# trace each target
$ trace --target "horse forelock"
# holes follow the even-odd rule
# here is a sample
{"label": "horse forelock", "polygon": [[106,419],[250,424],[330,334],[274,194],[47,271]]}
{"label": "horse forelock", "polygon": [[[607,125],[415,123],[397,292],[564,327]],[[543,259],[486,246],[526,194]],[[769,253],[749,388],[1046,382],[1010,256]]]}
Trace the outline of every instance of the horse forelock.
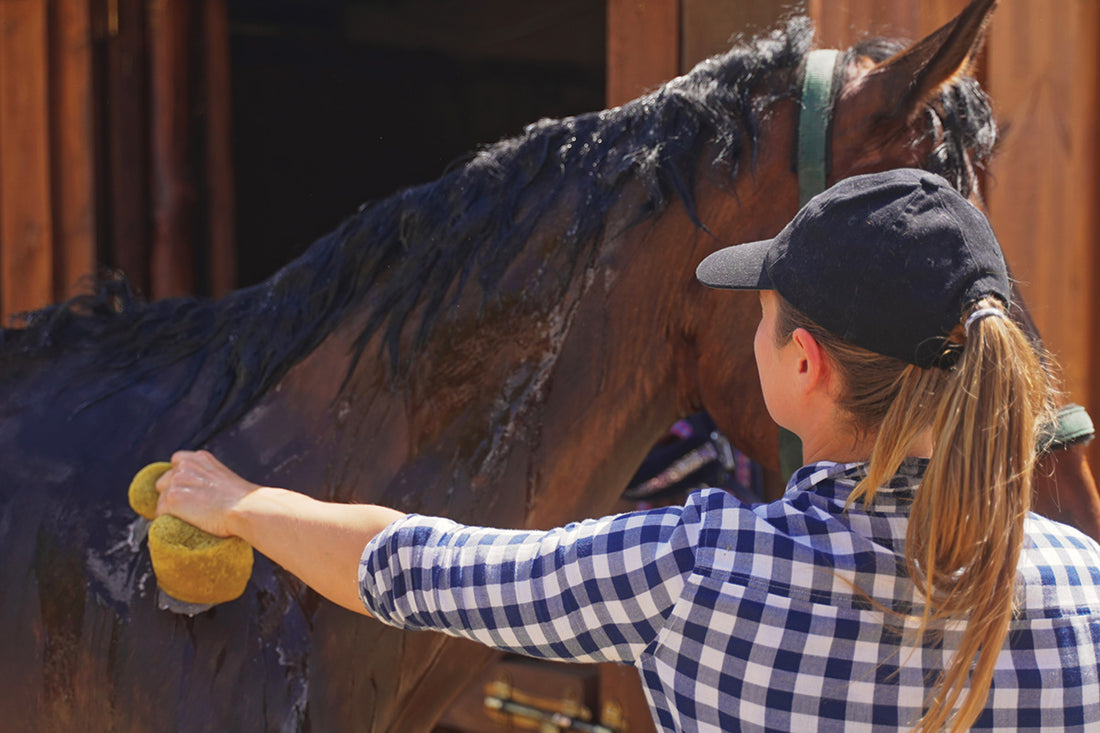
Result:
{"label": "horse forelock", "polygon": [[[809,49],[813,31],[808,19],[798,16],[767,36],[735,44],[731,51],[704,61],[689,73],[632,102],[601,112],[535,122],[517,136],[479,149],[436,180],[366,205],[267,281],[216,300],[177,299],[142,304],[117,278],[101,280],[94,293],[29,315],[24,330],[0,333],[0,369],[13,360],[64,351],[104,374],[102,397],[172,363],[193,359],[217,377],[196,444],[236,421],[296,363],[307,355],[351,312],[365,313],[351,369],[378,335],[393,375],[400,375],[427,341],[442,312],[473,281],[488,299],[535,231],[552,220],[559,230],[553,235],[571,268],[561,279],[563,291],[572,275],[589,265],[612,209],[627,184],[638,184],[647,196],[634,215],[635,223],[662,212],[672,200],[679,200],[698,226],[693,188],[704,148],[716,154],[713,163],[734,178],[745,150],[753,151],[767,106],[778,98],[797,94],[803,57]],[[991,119],[987,101],[976,85],[963,82],[937,103],[944,133],[930,163],[954,182],[971,185],[965,147],[983,143],[985,128],[974,119]],[[553,205],[564,198],[575,203],[564,223]],[[404,354],[398,346],[408,325],[415,336]],[[415,309],[420,322],[409,322]]]}

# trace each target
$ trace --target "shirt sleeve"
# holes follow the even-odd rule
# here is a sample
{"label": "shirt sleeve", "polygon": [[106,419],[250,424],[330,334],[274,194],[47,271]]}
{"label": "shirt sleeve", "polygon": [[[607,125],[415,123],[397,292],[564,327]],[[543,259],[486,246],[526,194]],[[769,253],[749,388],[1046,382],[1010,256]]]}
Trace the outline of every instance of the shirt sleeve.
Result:
{"label": "shirt sleeve", "polygon": [[699,514],[689,506],[631,513],[590,520],[547,531],[503,530],[462,526],[450,520],[411,515],[393,523],[366,547],[359,568],[359,593],[367,609],[382,622],[407,629],[430,629],[471,639],[499,649],[546,658],[588,662],[614,661],[632,664],[657,635],[676,602],[694,563],[694,541],[698,534]]}

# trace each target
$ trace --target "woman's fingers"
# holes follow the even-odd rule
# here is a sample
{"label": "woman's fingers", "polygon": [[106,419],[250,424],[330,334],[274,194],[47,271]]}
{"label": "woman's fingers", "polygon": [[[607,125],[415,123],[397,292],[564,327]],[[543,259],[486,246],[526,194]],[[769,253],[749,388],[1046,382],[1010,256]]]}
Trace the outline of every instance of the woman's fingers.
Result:
{"label": "woman's fingers", "polygon": [[236,474],[207,451],[179,451],[171,457],[172,468],[159,478],[155,486],[160,495],[157,505],[157,514],[172,514],[212,534],[227,537],[228,516],[238,501],[257,487]]}

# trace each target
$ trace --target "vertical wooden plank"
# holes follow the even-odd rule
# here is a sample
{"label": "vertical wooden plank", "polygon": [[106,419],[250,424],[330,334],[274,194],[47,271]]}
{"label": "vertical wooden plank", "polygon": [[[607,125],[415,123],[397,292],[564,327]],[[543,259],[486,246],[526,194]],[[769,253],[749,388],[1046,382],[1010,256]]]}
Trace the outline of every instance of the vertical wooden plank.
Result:
{"label": "vertical wooden plank", "polygon": [[912,41],[919,40],[955,18],[968,4],[970,0],[893,0],[887,3],[876,0],[806,0],[808,13],[815,23],[817,37],[816,46],[820,48],[847,48],[865,38],[878,36]]}
{"label": "vertical wooden plank", "polygon": [[104,257],[107,263],[122,271],[135,289],[147,295],[150,291],[148,254],[151,240],[150,215],[147,69],[148,65],[145,13],[145,0],[112,0],[112,12],[108,16],[104,80],[106,98],[104,115],[106,152],[104,163],[108,171],[107,204],[103,209],[108,220]]}
{"label": "vertical wooden plank", "polygon": [[210,266],[211,295],[221,296],[237,286],[237,265],[234,173],[231,138],[231,98],[229,33],[226,0],[205,0],[203,25],[205,72],[206,146]]}
{"label": "vertical wooden plank", "polygon": [[1009,125],[1001,149],[992,164],[986,194],[992,222],[1048,347],[1061,363],[1070,399],[1088,406],[1094,417],[1100,414],[1100,403],[1094,357],[1096,288],[1097,166],[1098,158],[1095,128],[1100,90],[1100,57],[1096,44],[1100,23],[1100,6],[1089,0],[1053,0],[1043,3],[1013,2],[1001,4],[990,28],[987,85],[1001,121]]}
{"label": "vertical wooden plank", "polygon": [[916,36],[920,25],[920,0],[892,0],[886,3],[879,0],[808,0],[809,13],[815,24],[817,37],[816,46],[820,48],[847,48],[864,37],[873,36],[911,38]]}
{"label": "vertical wooden plank", "polygon": [[879,36],[912,40],[918,40],[951,20],[967,5],[969,0],[892,0],[886,3],[879,0],[807,0],[808,9],[817,29],[817,46],[821,48],[847,48],[865,37]]}
{"label": "vertical wooden plank", "polygon": [[680,44],[680,0],[608,0],[607,7],[607,102],[608,106],[620,105],[650,90],[679,74]]}
{"label": "vertical wooden plank", "polygon": [[780,3],[773,0],[742,0],[732,3],[727,0],[683,0],[682,21],[683,33],[681,61],[681,70],[686,71],[701,60],[715,54],[729,50],[733,37],[740,35],[751,37],[775,27],[781,19],[797,12],[805,12],[806,0]]}
{"label": "vertical wooden plank", "polygon": [[93,106],[91,14],[89,0],[54,0],[54,11],[51,24],[51,74],[53,162],[55,239],[54,244],[54,299],[60,300],[72,295],[74,285],[82,278],[93,273],[96,265],[95,178],[95,158],[96,144]]}
{"label": "vertical wooden plank", "polygon": [[151,91],[153,238],[150,263],[151,297],[160,298],[192,294],[195,289],[194,259],[192,255],[195,202],[196,198],[190,164],[190,132],[189,119],[191,96],[189,52],[193,32],[191,0],[151,0],[148,6],[151,77]]}
{"label": "vertical wooden plank", "polygon": [[[625,103],[651,90],[680,73],[681,39],[681,0],[607,0],[607,81],[606,104],[610,107]],[[624,682],[620,673],[613,665],[600,665],[601,684],[606,698],[615,702],[619,713],[629,724],[629,729],[643,733],[654,729],[640,686],[635,678],[632,684]]]}
{"label": "vertical wooden plank", "polygon": [[0,5],[0,248],[0,311],[5,322],[12,314],[46,305],[52,301],[52,238],[49,134],[47,0],[4,0]]}
{"label": "vertical wooden plank", "polygon": [[[1100,144],[1096,143],[1094,135],[1092,156],[1086,164],[1091,166],[1091,173],[1088,177],[1089,191],[1085,194],[1086,202],[1081,229],[1092,245],[1089,249],[1091,259],[1087,275],[1086,300],[1078,306],[1088,315],[1080,323],[1076,337],[1086,341],[1087,352],[1083,368],[1088,380],[1083,394],[1070,393],[1070,399],[1086,405],[1094,420],[1100,422],[1100,320],[1096,315],[1100,306],[1100,248],[1096,243],[1100,228]],[[1085,120],[1094,130],[1100,119],[1100,63],[1097,47],[1100,42],[1100,8],[1086,0],[1080,3],[1079,13],[1082,32],[1086,34],[1086,56],[1092,55],[1089,67],[1078,71],[1087,76],[1092,74],[1086,90],[1093,90],[1091,99],[1083,103]],[[1089,446],[1088,460],[1094,472],[1100,472],[1100,440],[1093,440]]]}
{"label": "vertical wooden plank", "polygon": [[933,32],[954,18],[968,5],[970,0],[922,0],[919,22],[914,38],[921,38]]}
{"label": "vertical wooden plank", "polygon": [[[868,37],[882,37],[913,41],[922,39],[952,20],[969,4],[970,0],[896,0],[887,4],[870,0],[807,0],[809,15],[814,21],[817,32],[816,46],[820,48],[836,48],[845,49]],[[981,81],[984,73],[981,64],[984,54],[969,73]]]}
{"label": "vertical wooden plank", "polygon": [[[882,37],[915,41],[923,38],[952,20],[969,4],[970,0],[896,0],[890,3],[883,3],[872,0],[807,0],[808,12],[815,23],[817,34],[816,47],[847,49],[867,37]],[[984,81],[984,53],[968,72],[980,81]]]}

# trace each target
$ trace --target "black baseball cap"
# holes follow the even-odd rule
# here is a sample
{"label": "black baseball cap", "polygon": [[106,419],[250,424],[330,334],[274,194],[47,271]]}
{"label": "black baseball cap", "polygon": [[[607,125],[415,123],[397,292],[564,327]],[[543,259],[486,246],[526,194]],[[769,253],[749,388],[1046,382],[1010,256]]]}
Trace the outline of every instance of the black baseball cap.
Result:
{"label": "black baseball cap", "polygon": [[774,290],[800,312],[836,336],[862,348],[921,366],[950,366],[957,355],[947,350],[946,337],[960,322],[965,309],[980,298],[993,294],[1007,306],[1010,302],[1010,283],[1001,249],[984,214],[939,176],[917,169],[897,169],[847,178],[810,200],[775,238],[723,248],[705,258],[697,267],[697,279],[707,286],[725,289]]}

